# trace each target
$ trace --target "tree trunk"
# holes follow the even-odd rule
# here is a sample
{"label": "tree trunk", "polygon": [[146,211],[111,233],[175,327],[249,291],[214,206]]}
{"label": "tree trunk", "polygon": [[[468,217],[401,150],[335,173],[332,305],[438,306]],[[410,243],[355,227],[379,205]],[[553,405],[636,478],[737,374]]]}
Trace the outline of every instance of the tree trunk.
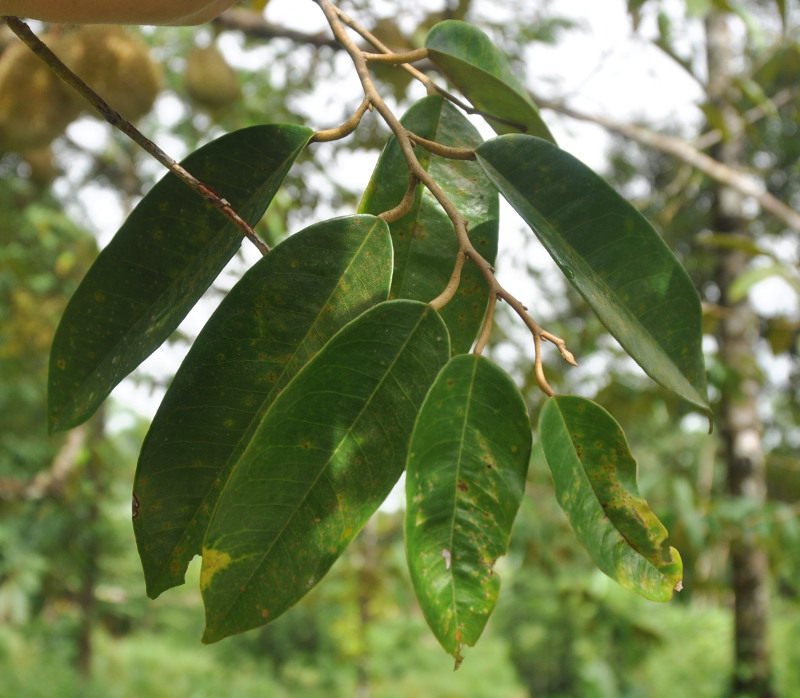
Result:
{"label": "tree trunk", "polygon": [[[762,427],[757,410],[762,384],[755,358],[756,343],[758,339],[758,318],[746,298],[734,303],[730,299],[730,285],[746,268],[748,258],[742,251],[721,249],[716,277],[720,295],[720,323],[717,336],[719,356],[727,375],[722,391],[717,419],[720,433],[722,456],[726,464],[728,492],[734,497],[746,499],[762,507],[766,500],[765,458],[762,447]],[[767,554],[754,532],[747,530],[744,524],[732,533],[730,562],[734,607],[734,658],[732,694],[735,698],[773,698],[768,630],[769,618],[769,570]],[[726,99],[735,64],[734,43],[726,13],[712,13],[706,21],[708,72],[708,96],[723,118],[727,137],[718,145],[715,155],[720,162],[734,168],[742,164],[744,139],[739,118]],[[715,233],[742,237],[750,234],[742,210],[741,194],[718,184],[714,214]]]}

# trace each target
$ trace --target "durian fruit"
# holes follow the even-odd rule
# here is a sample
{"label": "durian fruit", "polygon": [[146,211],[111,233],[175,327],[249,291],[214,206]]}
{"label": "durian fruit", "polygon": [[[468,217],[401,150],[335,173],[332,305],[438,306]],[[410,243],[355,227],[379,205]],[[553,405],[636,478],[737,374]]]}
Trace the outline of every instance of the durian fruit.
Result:
{"label": "durian fruit", "polygon": [[160,65],[153,60],[147,45],[128,30],[114,25],[85,25],[65,34],[62,41],[62,60],[113,108],[129,121],[136,121],[150,111],[163,83],[163,72]]}
{"label": "durian fruit", "polygon": [[[77,116],[80,110],[71,97],[69,89],[51,70],[47,65],[26,46],[15,40],[0,56],[0,151],[27,151],[47,146],[53,139],[62,134],[67,125]],[[52,37],[44,36],[44,40],[56,51],[58,42]]]}
{"label": "durian fruit", "polygon": [[186,58],[186,66],[184,74],[184,84],[189,97],[200,106],[212,110],[222,109],[236,102],[240,96],[240,89],[236,73],[216,47],[212,45],[207,47],[193,49]]}

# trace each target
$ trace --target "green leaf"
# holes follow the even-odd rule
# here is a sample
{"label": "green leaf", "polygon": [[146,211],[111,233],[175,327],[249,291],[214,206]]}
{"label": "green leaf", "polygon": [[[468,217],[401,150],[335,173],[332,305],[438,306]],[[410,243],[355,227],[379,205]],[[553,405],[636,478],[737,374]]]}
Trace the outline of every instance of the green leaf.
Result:
{"label": "green leaf", "polygon": [[461,355],[451,360],[435,380],[420,411],[410,444],[406,480],[407,506],[405,528],[408,562],[412,582],[424,614],[439,642],[460,664],[463,645],[474,646],[495,606],[500,588],[500,577],[493,571],[496,560],[507,552],[511,528],[523,496],[532,440],[528,411],[520,392],[507,374],[489,360],[475,355]]}
{"label": "green leaf", "polygon": [[[242,234],[214,207],[169,173],[145,196],[89,270],[67,307],[55,335],[50,357],[48,409],[50,431],[68,429],[86,420],[119,382],[167,339],[241,245]],[[310,129],[292,125],[269,125],[244,129],[222,137],[195,151],[182,164],[188,171],[228,200],[237,212],[253,226],[260,219],[292,163],[314,134]]]}
{"label": "green leaf", "polygon": [[610,414],[594,402],[578,396],[559,396],[548,399],[541,411],[538,428],[544,454],[553,477],[557,498],[578,538],[599,568],[622,586],[654,601],[668,601],[682,586],[682,562],[677,550],[666,545],[667,531],[640,495],[636,481],[637,465],[631,454],[622,429]]}
{"label": "green leaf", "polygon": [[[450,279],[459,249],[453,225],[441,207],[427,189],[420,185],[411,211],[390,225],[395,252],[395,264],[391,296],[428,302],[439,295]],[[490,263],[494,263],[497,248],[499,205],[496,189],[476,162],[444,159],[418,147],[418,157],[422,165],[440,185],[469,223],[469,235],[474,246]],[[430,96],[413,105],[401,120],[404,126],[418,135],[451,147],[476,148],[483,140],[462,113],[440,97]],[[453,353],[468,352],[481,327],[488,300],[488,287],[476,266],[469,262],[464,268],[458,293],[441,312],[450,333]],[[384,149],[359,207],[360,212],[379,214],[396,206],[406,193],[408,185],[408,168],[394,136]]]}
{"label": "green leaf", "polygon": [[219,499],[203,547],[201,587],[206,608],[205,643],[275,620],[319,581],[391,490],[402,473],[415,417],[427,391],[450,354],[446,328],[437,313],[422,303],[404,299],[380,303],[344,327],[294,378],[272,404]]}
{"label": "green leaf", "polygon": [[427,36],[425,45],[430,59],[465,96],[498,134],[522,132],[556,142],[523,85],[514,74],[505,55],[497,48],[486,34],[473,25],[455,20],[446,20],[433,27]]}
{"label": "green leaf", "polygon": [[521,135],[507,135],[488,141],[477,149],[478,160],[504,196],[529,225],[572,284],[576,288],[609,331],[650,377],[710,415],[702,350],[701,311],[699,297],[686,271],[648,221],[604,180],[571,155],[542,139]]}
{"label": "green leaf", "polygon": [[134,484],[138,513],[133,522],[149,594],[152,598],[169,588],[183,583],[188,562],[201,551],[203,537],[218,497],[269,405],[295,374],[342,327],[365,310],[387,298],[391,279],[392,249],[387,224],[371,216],[354,216],[321,222],[285,240],[249,270],[224,299],[194,343],[165,396],[142,446]]}
{"label": "green leaf", "polygon": [[776,4],[781,20],[782,26],[785,32],[787,26],[787,9],[786,0],[776,0]]}

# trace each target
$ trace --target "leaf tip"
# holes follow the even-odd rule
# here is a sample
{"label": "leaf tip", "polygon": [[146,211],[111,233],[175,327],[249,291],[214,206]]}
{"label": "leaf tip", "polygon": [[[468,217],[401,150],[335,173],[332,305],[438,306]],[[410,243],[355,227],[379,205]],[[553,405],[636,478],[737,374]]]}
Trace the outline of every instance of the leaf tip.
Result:
{"label": "leaf tip", "polygon": [[201,639],[202,644],[209,645],[217,642],[222,639],[222,636],[217,633],[213,632],[209,627],[206,627],[202,636]]}
{"label": "leaf tip", "polygon": [[463,661],[463,656],[461,653],[461,648],[463,647],[463,643],[458,643],[456,650],[451,654],[454,658],[454,667],[453,672],[457,671],[460,667]]}

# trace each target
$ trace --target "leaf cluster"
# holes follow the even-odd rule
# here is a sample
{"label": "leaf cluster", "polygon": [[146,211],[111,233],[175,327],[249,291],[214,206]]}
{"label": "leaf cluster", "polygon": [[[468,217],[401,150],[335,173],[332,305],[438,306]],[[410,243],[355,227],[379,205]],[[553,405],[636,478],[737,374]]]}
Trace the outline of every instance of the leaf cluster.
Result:
{"label": "leaf cluster", "polygon": [[[550,397],[540,415],[538,431],[560,504],[597,566],[620,583],[652,600],[668,600],[683,578],[680,558],[636,486],[636,464],[618,423],[599,406],[579,396],[556,396],[544,375],[542,346],[553,343],[567,363],[576,362],[565,341],[540,327],[527,308],[498,282],[493,267],[498,241],[500,195],[516,209],[597,318],[656,382],[707,414],[699,300],[687,273],[648,222],[588,167],[560,148],[503,53],[477,27],[450,19],[433,26],[422,49],[401,55],[374,41],[375,54],[356,47],[346,27],[374,40],[332,3],[319,0],[334,35],[352,58],[366,99],[342,128],[322,131],[283,122],[233,130],[194,152],[152,188],[101,253],[65,309],[50,353],[48,426],[54,431],[78,426],[97,410],[115,386],[169,337],[247,237],[259,242],[253,231],[299,158],[353,132],[368,107],[379,113],[392,132],[355,214],[314,223],[269,250],[245,273],[209,319],[173,379],[142,446],[133,488],[132,518],[150,596],[182,583],[191,558],[202,555],[200,586],[206,610],[206,643],[267,623],[289,610],[318,583],[406,472],[406,557],[416,595],[434,635],[459,664],[463,647],[475,645],[498,599],[500,581],[494,564],[507,552],[513,521],[522,500],[533,439],[527,407],[513,379],[483,355],[498,301],[505,301],[533,336],[537,385]],[[428,86],[429,94],[398,119],[381,97],[369,73],[369,63],[395,63]],[[428,57],[464,97],[456,97],[410,64]],[[484,142],[466,114],[479,114],[500,135]]]}

